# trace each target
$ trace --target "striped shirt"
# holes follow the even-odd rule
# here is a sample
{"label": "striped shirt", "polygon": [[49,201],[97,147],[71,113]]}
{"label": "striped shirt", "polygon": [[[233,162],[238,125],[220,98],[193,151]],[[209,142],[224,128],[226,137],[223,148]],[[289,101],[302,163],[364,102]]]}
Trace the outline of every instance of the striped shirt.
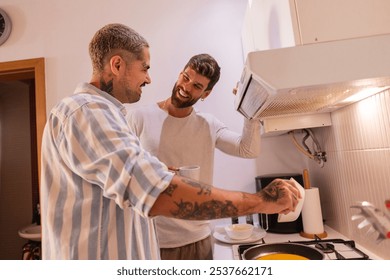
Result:
{"label": "striped shirt", "polygon": [[169,184],[173,176],[162,163],[141,148],[138,138],[130,130],[125,119],[126,110],[118,100],[87,83],[83,83],[77,87],[75,94],[62,100],[51,112],[44,130],[42,142],[41,203],[42,229],[42,259],[159,259],[159,253],[153,220],[148,218],[148,214],[158,196]]}

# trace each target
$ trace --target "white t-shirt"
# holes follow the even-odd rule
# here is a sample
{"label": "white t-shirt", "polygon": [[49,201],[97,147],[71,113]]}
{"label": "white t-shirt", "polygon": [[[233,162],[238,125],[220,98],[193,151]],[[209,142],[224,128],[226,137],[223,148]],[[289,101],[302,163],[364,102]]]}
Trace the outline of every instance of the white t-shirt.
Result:
{"label": "white t-shirt", "polygon": [[[210,114],[199,112],[195,108],[189,116],[182,118],[177,118],[170,115],[156,104],[134,108],[129,108],[126,117],[132,130],[140,139],[143,148],[169,166],[179,167],[186,165],[200,165],[200,181],[211,184],[213,180],[214,152],[215,148],[234,156],[249,158],[253,158],[258,155],[260,148],[260,122],[256,120],[245,120],[242,136],[230,130],[221,122]],[[210,235],[211,231],[208,221],[191,221],[162,217],[156,217],[156,221],[158,241],[161,248],[173,248],[183,246],[203,239]]]}

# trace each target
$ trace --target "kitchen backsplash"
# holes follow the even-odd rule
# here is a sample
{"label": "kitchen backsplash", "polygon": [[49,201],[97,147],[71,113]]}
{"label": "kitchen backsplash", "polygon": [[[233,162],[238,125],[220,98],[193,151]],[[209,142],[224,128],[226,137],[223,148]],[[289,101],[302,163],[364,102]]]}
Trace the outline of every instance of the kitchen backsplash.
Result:
{"label": "kitchen backsplash", "polygon": [[385,240],[378,244],[375,242],[376,235],[366,235],[367,227],[359,231],[357,227],[359,221],[351,221],[351,216],[359,211],[349,207],[359,201],[368,201],[385,211],[384,203],[386,198],[390,200],[390,91],[385,91],[332,113],[332,126],[313,130],[322,147],[327,152],[327,161],[323,168],[312,161],[309,168],[312,187],[319,187],[323,216],[326,224],[385,259],[390,259],[390,239]]}

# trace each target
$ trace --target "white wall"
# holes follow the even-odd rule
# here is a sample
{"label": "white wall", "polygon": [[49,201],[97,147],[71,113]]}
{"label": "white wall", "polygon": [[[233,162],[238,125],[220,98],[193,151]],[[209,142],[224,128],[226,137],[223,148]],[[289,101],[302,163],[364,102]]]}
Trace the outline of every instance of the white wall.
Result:
{"label": "white wall", "polygon": [[332,126],[314,130],[321,140],[324,148],[327,152],[328,161],[322,169],[315,165],[309,166],[313,185],[319,187],[320,191],[323,213],[323,217],[328,225],[364,246],[383,258],[390,259],[390,242],[384,241],[378,245],[375,241],[377,234],[367,234],[368,227],[358,231],[357,226],[360,221],[352,221],[350,216],[360,212],[349,207],[360,201],[369,201],[383,211],[388,212],[385,208],[385,199],[390,199],[389,175],[390,168],[390,91],[385,91],[332,113]]}
{"label": "white wall", "polygon": [[[33,0],[1,0],[1,7],[8,12],[13,22],[13,30],[7,42],[0,47],[0,61],[9,61],[39,57],[46,57],[46,88],[47,112],[62,98],[72,93],[77,83],[90,80],[91,69],[88,54],[88,43],[97,29],[110,22],[119,22],[129,25],[144,35],[151,45],[151,70],[152,84],[145,87],[141,101],[137,105],[159,101],[169,96],[179,73],[192,55],[205,52],[214,56],[218,61],[222,69],[220,81],[215,87],[211,96],[204,102],[199,102],[198,108],[204,111],[211,112],[232,129],[237,131],[241,131],[243,119],[234,109],[232,90],[240,76],[244,61],[242,56],[241,33],[247,0],[163,0],[114,0],[110,1],[92,0]],[[282,137],[277,140],[267,139],[263,141],[262,154],[257,160],[246,160],[233,158],[217,151],[214,183],[218,186],[254,191],[254,177],[261,174],[279,172],[287,172],[289,167],[299,171],[301,166],[296,164],[301,158],[295,150],[281,150],[278,145],[286,146]],[[283,170],[279,170],[279,165],[283,166]]]}
{"label": "white wall", "polygon": [[2,0],[2,8],[8,12],[13,21],[13,30],[9,40],[1,47],[0,62],[42,56],[46,58],[47,105],[48,110],[61,98],[73,92],[75,86],[78,82],[89,80],[91,69],[87,50],[89,41],[97,29],[110,22],[119,22],[129,25],[144,35],[151,45],[152,65],[151,72],[152,84],[145,88],[141,103],[147,103],[165,98],[170,92],[174,82],[183,66],[192,55],[203,52],[211,53],[220,63],[222,68],[222,76],[211,101],[218,99],[218,107],[216,111],[213,102],[202,107],[225,117],[237,128],[240,124],[234,116],[219,113],[219,109],[225,107],[232,108],[232,96],[231,91],[241,73],[242,65],[240,34],[246,2],[245,0],[192,0],[188,1],[174,0],[145,0],[141,1],[131,0],[96,1],[58,0],[54,1],[46,0]]}

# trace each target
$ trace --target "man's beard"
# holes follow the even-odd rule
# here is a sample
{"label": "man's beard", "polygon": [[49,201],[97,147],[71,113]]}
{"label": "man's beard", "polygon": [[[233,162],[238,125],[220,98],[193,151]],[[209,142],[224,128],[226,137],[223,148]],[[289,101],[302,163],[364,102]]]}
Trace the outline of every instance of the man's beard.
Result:
{"label": "man's beard", "polygon": [[187,108],[192,106],[200,99],[191,99],[191,98],[185,101],[181,100],[178,96],[177,98],[178,93],[179,95],[177,85],[175,84],[172,91],[171,100],[172,105],[177,108]]}

